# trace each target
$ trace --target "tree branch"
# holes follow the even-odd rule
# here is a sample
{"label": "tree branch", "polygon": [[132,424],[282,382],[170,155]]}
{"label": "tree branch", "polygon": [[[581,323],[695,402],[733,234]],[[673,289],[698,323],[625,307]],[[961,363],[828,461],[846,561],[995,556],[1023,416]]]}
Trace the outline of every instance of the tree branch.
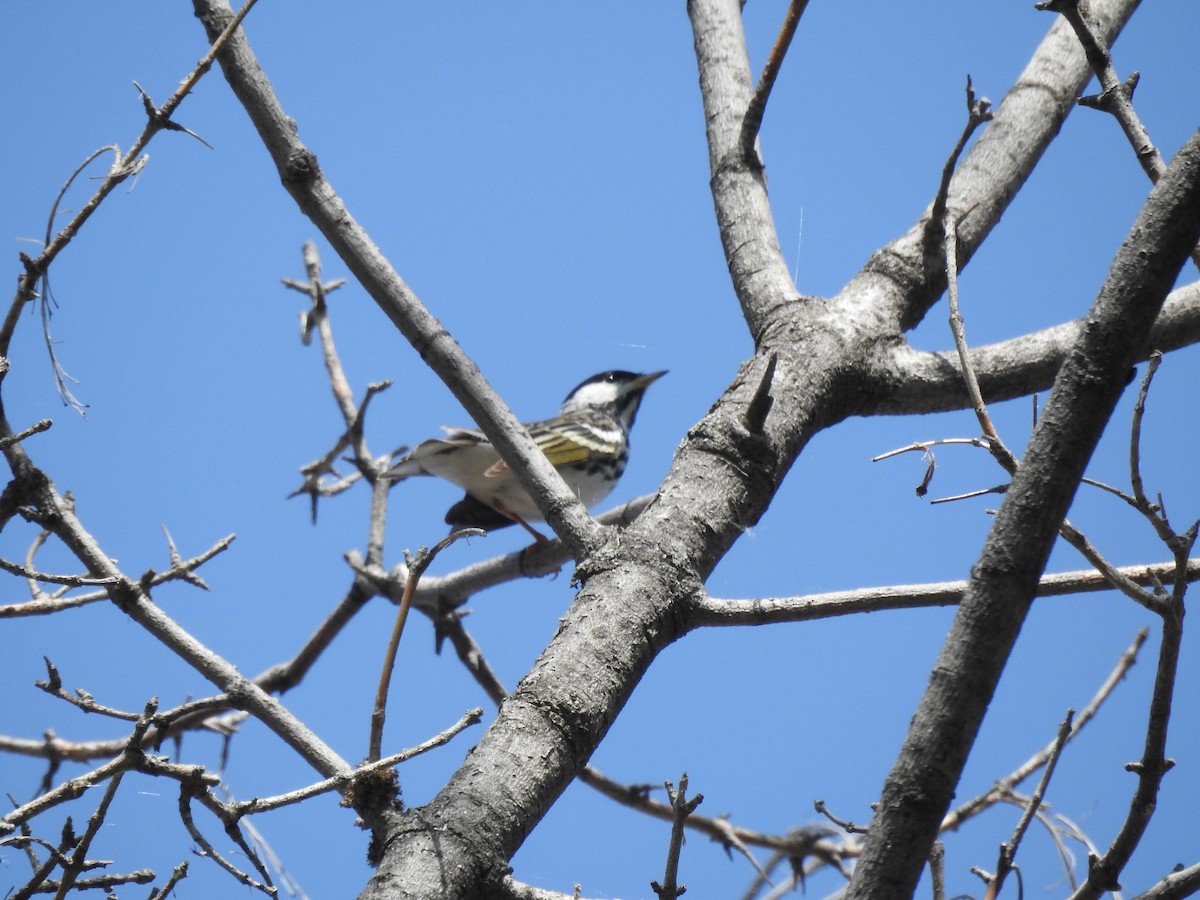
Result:
{"label": "tree branch", "polygon": [[1089,326],[1066,361],[991,531],[898,758],[884,786],[883,796],[846,897],[908,896],[913,890],[989,701],[1034,596],[1037,581],[1092,450],[1125,385],[1129,367],[1148,338],[1156,313],[1200,234],[1200,137],[1198,133],[1181,149],[1148,200],[1118,254],[1090,314]]}
{"label": "tree branch", "polygon": [[739,143],[743,156],[747,163],[753,166],[761,166],[755,147],[768,100],[801,17],[807,5],[807,0],[791,0],[785,19],[746,111],[740,132]]}
{"label": "tree branch", "polygon": [[[971,403],[963,385],[962,368],[954,351],[926,352],[901,344],[878,347],[868,365],[865,390],[871,399],[862,414],[884,415],[929,413],[968,408]],[[1086,316],[1076,320],[992,344],[970,348],[968,353],[986,401],[994,403],[1049,389],[1065,357],[1086,326]],[[1167,352],[1200,342],[1200,282],[1194,282],[1171,292],[1138,358],[1147,359],[1152,349]]]}
{"label": "tree branch", "polygon": [[[300,141],[294,121],[285,114],[243,33],[239,31],[230,39],[218,57],[227,82],[243,106],[276,165],[284,185],[302,211],[314,223],[368,293],[429,366],[439,376],[509,464],[546,519],[579,561],[602,544],[601,530],[474,363],[404,281],[349,212],[321,170],[315,154]],[[232,12],[225,0],[193,0],[193,6],[212,40],[224,30]]]}
{"label": "tree branch", "polygon": [[[806,621],[887,610],[950,606],[960,602],[969,585],[967,580],[949,582],[858,589],[792,597],[744,599],[718,599],[706,594],[696,597],[690,609],[688,628],[723,626],[757,626],[777,623]],[[1092,569],[1041,576],[1035,590],[1036,597],[1051,597],[1112,590],[1113,585],[1104,574]],[[1138,585],[1151,586],[1176,576],[1176,563],[1118,567],[1116,572]],[[1200,581],[1200,558],[1187,560],[1186,575],[1188,582]]]}
{"label": "tree branch", "polygon": [[[951,182],[947,205],[959,215],[958,244],[961,267],[968,263],[1027,179],[1073,108],[1078,95],[1092,75],[1085,56],[1066,23],[1055,23],[992,115],[993,119],[964,157]],[[841,294],[849,300],[868,294],[893,312],[903,331],[916,326],[945,290],[945,261],[938,245],[927,243],[925,219],[875,253]],[[1137,6],[1137,0],[1097,0],[1090,7],[1102,33],[1111,41]]]}

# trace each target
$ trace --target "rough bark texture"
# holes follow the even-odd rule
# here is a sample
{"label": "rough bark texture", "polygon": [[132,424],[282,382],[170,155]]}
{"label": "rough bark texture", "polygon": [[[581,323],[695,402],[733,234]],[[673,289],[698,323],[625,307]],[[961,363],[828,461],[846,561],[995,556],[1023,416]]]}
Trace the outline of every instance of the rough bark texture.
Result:
{"label": "rough bark texture", "polygon": [[848,898],[905,897],[913,893],[983,717],[1034,596],[1036,584],[1091,453],[1127,381],[1130,366],[1140,357],[1164,298],[1200,236],[1200,137],[1198,133],[1179,151],[1124,242],[1080,336],[1064,364],[980,557],[898,758],[888,778],[863,852],[847,893]]}

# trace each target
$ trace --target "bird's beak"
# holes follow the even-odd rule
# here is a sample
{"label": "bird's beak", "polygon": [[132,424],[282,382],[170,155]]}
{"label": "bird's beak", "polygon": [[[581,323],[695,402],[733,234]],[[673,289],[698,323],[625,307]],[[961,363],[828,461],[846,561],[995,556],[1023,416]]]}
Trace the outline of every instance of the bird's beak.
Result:
{"label": "bird's beak", "polygon": [[626,384],[624,393],[628,393],[632,391],[643,391],[651,384],[666,374],[668,370],[664,370],[639,376]]}

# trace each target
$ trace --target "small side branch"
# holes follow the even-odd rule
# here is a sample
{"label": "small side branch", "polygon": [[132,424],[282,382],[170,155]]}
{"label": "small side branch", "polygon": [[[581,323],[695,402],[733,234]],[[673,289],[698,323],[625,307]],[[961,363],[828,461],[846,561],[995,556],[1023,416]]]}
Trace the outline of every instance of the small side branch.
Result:
{"label": "small side branch", "polygon": [[956,144],[944,165],[938,190],[933,203],[928,222],[927,239],[935,243],[943,233],[946,224],[944,220],[947,209],[951,181],[959,160],[970,138],[981,125],[992,120],[991,103],[987,98],[976,98],[972,81],[968,74],[966,86],[966,99],[968,111],[968,120]]}
{"label": "small side branch", "polygon": [[1015,870],[1015,859],[1017,850],[1024,835],[1041,806],[1050,779],[1065,746],[1073,732],[1072,725],[1074,710],[1069,710],[1060,726],[1037,788],[1026,804],[1012,836],[1009,841],[1001,845],[996,873],[989,881],[983,900],[996,900],[1008,875]]}
{"label": "small side branch", "polygon": [[425,570],[441,551],[462,537],[485,534],[481,529],[464,529],[453,533],[445,538],[431,549],[420,548],[416,556],[408,561],[408,577],[385,656],[371,719],[368,760],[374,762],[381,757],[382,734],[386,713],[388,693],[400,641],[417,584]]}
{"label": "small side branch", "polygon": [[[1056,751],[1060,742],[1057,738],[1045,746],[1007,776],[997,780],[991,789],[965,802],[953,810],[944,818],[939,830],[943,832],[956,830],[969,819],[996,803],[1012,799],[1016,786],[1044,766]],[[1088,703],[1073,720],[1071,730],[1067,737],[1067,742],[1078,734],[1095,715],[1135,663],[1139,652],[1148,637],[1148,631],[1143,629],[1137,633],[1133,642],[1121,655],[1113,670]]]}
{"label": "small side branch", "polygon": [[[116,585],[120,579],[116,576],[80,576],[45,573],[32,569],[28,564],[21,566],[0,560],[0,568],[28,579],[34,588],[34,600],[0,606],[0,619],[47,614],[110,599],[108,590],[100,590],[68,596],[49,596],[36,590],[36,582],[59,584],[69,587],[98,585],[103,586]],[[142,577],[140,584],[144,590],[174,580],[184,580],[201,587],[207,587],[194,571],[231,545],[236,536],[230,534],[196,557],[181,560],[168,535],[169,548],[172,554],[170,567],[162,572],[151,570]]]}
{"label": "small side branch", "polygon": [[[211,67],[217,55],[240,26],[242,21],[258,0],[248,0],[212,43],[209,50],[166,102],[156,110],[148,103],[149,121],[128,152],[122,155],[118,147],[111,145],[93,154],[75,174],[102,153],[112,150],[116,158],[100,185],[75,216],[51,238],[48,232],[44,249],[37,257],[21,256],[25,271],[18,280],[17,291],[0,328],[0,356],[6,356],[23,305],[37,296],[37,285],[46,275],[53,260],[70,242],[103,201],[119,184],[140,171],[145,160],[141,154],[155,134],[166,128],[171,116],[200,79]],[[64,395],[64,401],[81,408],[68,391]],[[56,378],[64,372],[56,365]],[[60,380],[60,388],[66,388]]]}
{"label": "small side branch", "polygon": [[755,151],[755,147],[768,100],[801,17],[807,5],[807,0],[791,0],[784,22],[757,85],[755,92],[748,105],[743,121],[739,139],[740,153],[747,164],[757,167],[762,167]]}
{"label": "small side branch", "polygon": [[[738,850],[758,871],[761,878],[766,879],[766,873],[755,858],[749,847],[754,846],[774,851],[797,863],[811,856],[831,865],[839,865],[839,851],[825,843],[825,839],[834,835],[833,830],[820,826],[809,826],[791,830],[785,835],[770,834],[735,825],[725,817],[709,817],[693,814],[687,818],[685,825],[688,829],[705,834],[725,847],[727,851]],[[662,820],[674,822],[675,811],[671,805],[651,798],[649,794],[652,789],[651,785],[624,785],[608,777],[589,765],[578,775],[581,781],[618,803]]]}
{"label": "small side branch", "polygon": [[1106,892],[1119,890],[1119,876],[1141,841],[1156,807],[1158,791],[1166,774],[1174,765],[1174,760],[1165,756],[1166,742],[1183,632],[1183,605],[1180,601],[1162,614],[1163,631],[1142,756],[1140,761],[1127,764],[1126,769],[1135,774],[1138,780],[1125,821],[1106,852],[1100,856],[1089,854],[1088,879],[1071,895],[1071,900],[1096,900]]}
{"label": "small side branch", "polygon": [[[1033,5],[1039,10],[1059,13],[1070,24],[1084,51],[1089,64],[1101,87],[1100,95],[1079,97],[1079,105],[1107,112],[1115,118],[1134,152],[1139,163],[1152,183],[1157,183],[1166,168],[1162,155],[1152,141],[1132,102],[1141,74],[1135,71],[1123,82],[1119,77],[1114,66],[1111,53],[1104,39],[1080,7],[1079,0],[1042,0]],[[1200,267],[1200,248],[1195,248],[1190,255],[1194,263]]]}
{"label": "small side branch", "polygon": [[479,723],[482,718],[482,708],[475,708],[465,712],[456,723],[420,744],[359,767],[354,770],[287,793],[265,798],[258,798],[233,804],[232,811],[237,817],[276,809],[301,802],[315,796],[333,791],[344,792],[359,780],[369,777],[444,745],[465,729]]}
{"label": "small side branch", "polygon": [[1043,0],[1034,4],[1035,9],[1059,13],[1070,24],[1082,46],[1090,66],[1101,86],[1101,94],[1096,97],[1082,97],[1079,104],[1107,112],[1116,118],[1152,184],[1157,182],[1166,168],[1161,155],[1150,139],[1147,131],[1132,105],[1132,97],[1141,75],[1135,72],[1123,83],[1117,75],[1110,52],[1104,40],[1081,10],[1078,0]]}
{"label": "small side branch", "polygon": [[688,785],[687,773],[683,773],[680,779],[678,791],[670,782],[665,782],[665,786],[673,812],[672,827],[664,880],[661,885],[656,881],[651,882],[652,889],[661,900],[675,900],[686,891],[686,886],[678,884],[678,869],[681,850],[684,838],[684,827],[687,819],[703,800],[703,795],[698,794],[690,800],[686,799],[686,792]]}
{"label": "small side branch", "polygon": [[945,249],[950,317],[949,322],[968,394],[990,452],[1010,475],[1016,470],[1017,462],[998,434],[991,420],[972,364],[966,339],[964,322],[960,311],[957,281],[957,219],[947,210],[945,214]]}

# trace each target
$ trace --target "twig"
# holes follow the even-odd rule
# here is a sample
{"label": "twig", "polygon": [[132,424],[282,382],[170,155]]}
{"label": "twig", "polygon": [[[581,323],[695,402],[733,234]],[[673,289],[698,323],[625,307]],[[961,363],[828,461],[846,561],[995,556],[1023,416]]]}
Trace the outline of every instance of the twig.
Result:
{"label": "twig", "polygon": [[[130,768],[132,762],[123,754],[108,761],[89,772],[65,781],[51,790],[45,791],[31,801],[0,816],[0,834],[10,832],[17,826],[32,819],[43,812],[55,806],[81,796],[92,787],[105,781]],[[121,742],[127,749],[132,746],[130,737]]]}
{"label": "twig", "polygon": [[1128,82],[1122,83],[1113,66],[1111,54],[1103,39],[1081,12],[1078,0],[1044,0],[1033,5],[1037,10],[1060,13],[1072,27],[1084,50],[1088,61],[1101,86],[1102,93],[1096,98],[1080,98],[1079,104],[1108,112],[1116,118],[1147,175],[1154,184],[1166,169],[1162,156],[1151,141],[1132,104],[1132,96],[1140,76],[1135,71]]}
{"label": "twig", "polygon": [[[1140,79],[1140,73],[1135,71],[1122,83],[1112,62],[1111,53],[1102,36],[1079,8],[1079,0],[1043,0],[1034,4],[1035,9],[1060,13],[1071,26],[1085,52],[1086,57],[1101,87],[1101,94],[1094,96],[1082,96],[1078,100],[1079,105],[1109,113],[1119,124],[1145,173],[1152,183],[1156,184],[1166,168],[1163,158],[1133,106],[1133,96]],[[1194,263],[1200,267],[1200,248],[1195,248],[1190,255]]]}
{"label": "twig", "polygon": [[153,890],[150,895],[149,900],[161,900],[171,895],[176,885],[185,878],[187,877],[189,865],[187,861],[182,861],[172,872],[167,881],[162,888]]}
{"label": "twig", "polygon": [[[962,804],[947,814],[939,828],[941,832],[957,830],[964,822],[990,806],[1011,796],[1015,787],[1047,763],[1058,745],[1057,737],[1011,773],[997,781],[989,790]],[[1132,643],[1120,656],[1115,667],[1088,703],[1074,719],[1068,741],[1081,731],[1094,716],[1135,663],[1139,652],[1148,636],[1148,630],[1142,629],[1136,634]]]}
{"label": "twig", "polygon": [[[976,98],[971,78],[968,74],[966,85],[966,97],[968,112],[968,119],[956,144],[943,167],[940,183],[932,205],[926,231],[926,239],[934,244],[953,228],[947,228],[946,216],[951,181],[959,159],[970,138],[981,125],[992,120],[991,103],[987,98]],[[957,274],[957,265],[952,270]],[[949,256],[946,263],[949,267]]]}
{"label": "twig", "polygon": [[235,802],[230,808],[237,817],[276,809],[304,801],[314,796],[333,791],[343,791],[357,780],[402,763],[443,745],[467,728],[481,722],[482,708],[475,708],[465,712],[461,718],[448,728],[415,746],[375,761],[361,765],[353,771],[324,780],[300,789],[271,797]]}
{"label": "twig", "polygon": [[57,668],[48,657],[43,657],[48,676],[47,680],[34,682],[35,686],[49,694],[70,703],[85,713],[94,713],[124,721],[140,722],[143,713],[134,713],[111,708],[95,702],[91,694],[83,689],[77,689],[74,695],[66,691],[62,686],[61,678]]}
{"label": "twig", "polygon": [[1145,495],[1143,478],[1141,473],[1140,448],[1142,427],[1150,385],[1154,376],[1162,361],[1162,353],[1154,350],[1148,358],[1147,369],[1141,383],[1131,419],[1129,462],[1131,490],[1134,504],[1143,508],[1151,506]]}
{"label": "twig", "polygon": [[[413,604],[435,618],[443,611],[459,607],[471,596],[490,587],[520,579],[538,577],[556,572],[570,557],[565,544],[556,538],[545,543],[478,562],[443,576],[425,574],[414,593]],[[355,570],[395,602],[400,602],[406,587],[404,567],[399,567],[392,573],[367,567],[360,562]],[[636,519],[652,500],[653,495],[645,495],[597,516],[596,521],[603,525],[624,526]]]}
{"label": "twig", "polygon": [[879,454],[871,458],[870,462],[878,462],[904,453],[918,451],[928,453],[931,447],[949,445],[968,445],[986,449],[986,443],[980,438],[944,438],[932,440],[917,442]]}
{"label": "twig", "polygon": [[19,433],[8,437],[0,438],[0,451],[11,444],[18,443],[35,434],[41,433],[49,429],[53,424],[51,420],[47,418],[43,418],[33,425]]}
{"label": "twig", "polygon": [[316,330],[320,338],[324,360],[334,396],[348,429],[356,417],[353,393],[346,378],[337,353],[327,315],[326,295],[345,284],[345,278],[326,283],[321,281],[321,263],[316,245],[312,241],[304,243],[302,250],[304,263],[309,281],[304,283],[289,279],[282,279],[283,285],[308,294],[313,308],[302,316],[302,339],[305,344],[310,343],[312,331]]}
{"label": "twig", "polygon": [[77,575],[63,575],[38,571],[22,565],[0,558],[0,569],[11,574],[33,581],[50,584],[55,584],[73,587],[108,585],[115,583],[116,579],[112,577],[93,577],[85,574]]}
{"label": "twig", "polygon": [[1137,775],[1138,780],[1125,821],[1103,856],[1089,855],[1088,878],[1072,895],[1071,900],[1094,900],[1105,892],[1119,889],[1119,875],[1140,842],[1156,807],[1158,790],[1165,775],[1174,765],[1174,760],[1165,757],[1166,741],[1181,645],[1184,607],[1181,598],[1161,613],[1163,629],[1142,757],[1139,762],[1127,764],[1126,768]]}
{"label": "twig", "polygon": [[944,868],[945,856],[943,843],[940,839],[934,841],[929,856],[929,866],[932,889],[932,900],[945,900],[945,873]]}
{"label": "twig", "polygon": [[406,587],[398,609],[392,633],[385,654],[371,720],[368,761],[377,761],[381,755],[382,733],[385,719],[388,693],[400,641],[416,586],[425,570],[441,551],[462,537],[486,534],[480,529],[464,529],[452,533],[430,549],[420,548],[415,558],[409,559]]}
{"label": "twig", "polygon": [[[110,599],[110,593],[106,590],[65,597],[40,598],[30,601],[0,606],[0,619],[36,615],[45,615],[88,604]],[[218,554],[227,549],[237,536],[230,534],[217,542],[206,551],[188,560],[173,559],[171,567],[163,572],[153,572],[148,581],[143,577],[141,584],[146,589],[174,580],[186,580],[194,584],[201,580],[194,576],[195,570]],[[0,568],[19,574],[31,580],[63,584],[85,578],[80,584],[115,585],[120,579],[115,576],[61,576],[33,571],[27,565],[20,570],[13,564],[0,560]]]}
{"label": "twig", "polygon": [[755,153],[755,146],[769,97],[801,17],[807,5],[807,0],[791,0],[785,18],[744,116],[739,139],[739,145],[742,158],[749,166],[762,167]]}
{"label": "twig", "polygon": [[181,820],[192,839],[200,848],[199,855],[211,859],[240,883],[258,890],[272,897],[277,896],[277,890],[273,885],[269,876],[258,857],[248,846],[242,838],[239,842],[242,850],[255,865],[264,881],[259,882],[235,866],[214,848],[195,824],[191,809],[190,801],[194,794],[187,784],[181,784],[178,806]]}
{"label": "twig", "polygon": [[[369,384],[361,405],[356,407],[352,390],[340,361],[328,314],[327,295],[345,284],[345,279],[323,282],[321,276],[321,264],[316,244],[306,241],[302,249],[308,281],[302,282],[288,278],[282,279],[283,285],[307,294],[312,308],[301,315],[301,340],[307,346],[314,331],[318,334],[331,390],[344,422],[346,429],[323,457],[301,468],[304,483],[289,496],[307,494],[310,498],[312,520],[316,521],[319,497],[334,495],[348,489],[360,476],[375,485],[391,460],[375,460],[366,446],[364,431],[365,416],[371,398],[391,386],[390,380]],[[349,446],[358,474],[343,478],[333,468],[333,462]],[[382,527],[373,527],[368,549],[368,560],[377,561],[382,552]],[[373,497],[371,522],[375,523],[383,518],[373,511],[386,509],[386,490],[376,490]],[[336,479],[333,483],[322,482],[327,473]]]}
{"label": "twig", "polygon": [[36,296],[36,285],[47,273],[50,265],[109,194],[128,177],[140,170],[142,151],[154,136],[166,127],[166,122],[198,81],[211,67],[216,56],[240,26],[241,22],[258,0],[247,0],[243,7],[216,38],[205,55],[166,102],[150,116],[147,124],[128,152],[121,156],[118,146],[110,145],[90,157],[85,166],[103,152],[113,150],[118,157],[92,196],[67,225],[60,229],[53,239],[48,239],[42,252],[35,258],[21,254],[25,270],[18,280],[17,292],[0,329],[0,356],[7,356],[20,311],[24,304]]}
{"label": "twig", "polygon": [[[109,896],[115,896],[113,888],[130,884],[147,884],[154,880],[156,874],[147,868],[127,873],[112,873],[77,879],[72,882],[70,890],[76,892],[88,890],[104,890],[109,892]],[[63,883],[49,880],[44,882],[33,892],[42,893],[56,892],[56,896],[62,896]],[[20,900],[28,895],[18,891],[12,894],[8,900]]]}
{"label": "twig", "polygon": [[686,886],[678,884],[678,870],[680,855],[684,837],[684,826],[687,819],[703,799],[703,794],[698,794],[690,800],[685,799],[688,785],[687,773],[682,773],[677,791],[670,781],[664,783],[673,813],[671,833],[663,885],[653,880],[651,886],[656,895],[663,900],[674,900],[686,892]]}
{"label": "twig", "polygon": [[860,834],[864,835],[869,833],[868,828],[856,824],[851,821],[841,819],[829,810],[823,799],[818,799],[814,801],[814,810],[827,818],[845,832],[852,834]]}
{"label": "twig", "polygon": [[959,359],[965,385],[989,451],[1010,475],[1015,471],[1017,464],[1016,459],[1000,438],[990,418],[974,369],[966,340],[964,322],[959,308],[957,280],[957,222],[953,214],[947,210],[944,214],[946,270],[948,284],[949,322]]}
{"label": "twig", "polygon": [[463,625],[461,611],[454,609],[448,609],[434,616],[434,626],[439,650],[442,641],[448,639],[453,647],[460,661],[494,704],[498,706],[506,699],[508,692],[498,676],[488,663],[479,645]]}
{"label": "twig", "polygon": [[[819,826],[796,829],[783,836],[765,833],[734,825],[724,818],[711,818],[692,814],[687,818],[686,827],[707,835],[727,847],[735,847],[747,857],[755,867],[762,869],[746,847],[756,846],[784,853],[791,859],[815,854],[827,860],[834,854],[819,852],[818,843],[834,834],[832,830]],[[651,799],[648,795],[651,785],[624,785],[609,778],[591,765],[580,771],[579,779],[604,795],[626,806],[665,821],[673,821],[674,811],[670,805]]]}
{"label": "twig", "polygon": [[996,874],[990,879],[983,900],[995,900],[1003,886],[1008,874],[1015,869],[1015,857],[1021,841],[1030,823],[1039,810],[1051,777],[1063,750],[1073,732],[1072,725],[1074,710],[1070,709],[1059,727],[1052,751],[1047,761],[1036,789],[1025,805],[1021,816],[1010,840],[1001,845]]}
{"label": "twig", "polygon": [[147,703],[128,740],[122,759],[124,765],[113,773],[100,802],[89,818],[84,834],[80,837],[63,869],[63,874],[55,900],[61,900],[73,886],[80,873],[84,870],[87,852],[104,822],[108,810],[123,779],[125,772],[135,764],[137,757],[141,755],[140,743],[150,725],[157,706],[157,699],[152,699]]}
{"label": "twig", "polygon": [[1008,489],[1007,483],[986,488],[983,488],[954,495],[936,498],[930,500],[931,505],[934,505],[959,501],[993,494],[1000,495],[1006,493]]}

